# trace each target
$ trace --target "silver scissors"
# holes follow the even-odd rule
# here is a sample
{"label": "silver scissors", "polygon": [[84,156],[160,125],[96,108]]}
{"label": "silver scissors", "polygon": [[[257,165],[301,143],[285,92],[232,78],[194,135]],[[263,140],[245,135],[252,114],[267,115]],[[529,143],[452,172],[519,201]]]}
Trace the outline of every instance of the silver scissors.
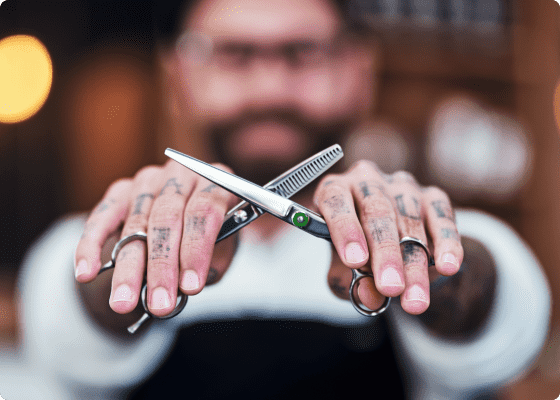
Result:
{"label": "silver scissors", "polygon": [[[167,148],[164,154],[191,170],[246,201],[260,215],[264,212],[268,212],[281,220],[302,230],[312,235],[326,240],[332,243],[331,237],[326,223],[322,216],[303,206],[288,199],[288,196],[284,196],[282,190],[271,191],[239,177],[221,170],[201,161],[172,149]],[[387,296],[381,307],[376,310],[370,310],[363,307],[354,295],[354,287],[362,278],[374,276],[352,268],[352,280],[349,290],[349,296],[352,304],[359,313],[366,316],[375,316],[384,312],[390,304],[391,298]],[[429,266],[434,264],[429,251],[425,244],[417,238],[405,237],[401,239],[400,244],[412,243],[421,246],[426,253]],[[342,155],[341,146],[335,145],[339,149]]]}
{"label": "silver scissors", "polygon": [[[334,145],[304,161],[262,187],[237,176],[223,171],[199,160],[169,148],[165,150],[166,155],[193,171],[232,193],[243,200],[228,212],[217,238],[216,243],[222,240],[246,226],[266,212],[312,235],[332,242],[326,222],[320,215],[288,199],[322,174],[344,156],[340,145]],[[366,316],[375,316],[384,312],[390,304],[391,298],[387,296],[381,307],[376,310],[370,310],[364,307],[359,300],[354,297],[354,287],[362,278],[374,276],[352,268],[352,280],[349,290],[349,296],[352,304],[359,313]],[[148,309],[146,301],[147,286],[145,282],[141,293],[142,303],[146,313],[127,330],[133,334],[148,318],[163,319],[174,317],[185,307],[188,296],[178,291],[176,308],[168,315],[163,317],[154,316]],[[112,254],[112,259],[102,268],[100,272],[114,267],[118,251],[127,243],[133,240],[147,240],[147,235],[141,231],[122,239],[116,244]],[[434,264],[427,247],[419,240],[408,236],[400,240],[401,244],[412,242],[422,247],[427,255],[430,265]]]}

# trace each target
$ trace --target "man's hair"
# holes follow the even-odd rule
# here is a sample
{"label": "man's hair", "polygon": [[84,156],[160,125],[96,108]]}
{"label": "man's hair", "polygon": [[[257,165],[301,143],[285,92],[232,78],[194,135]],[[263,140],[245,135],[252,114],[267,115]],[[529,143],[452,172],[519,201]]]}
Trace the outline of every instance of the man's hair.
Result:
{"label": "man's hair", "polygon": [[[199,2],[205,0],[153,0],[152,5],[152,11],[154,30],[154,35],[158,43],[165,45],[172,45],[181,33],[182,29],[181,25],[194,6]],[[371,32],[367,25],[363,21],[352,16],[349,7],[349,0],[327,0],[333,4],[338,12],[346,28],[353,33],[359,35],[366,35]]]}

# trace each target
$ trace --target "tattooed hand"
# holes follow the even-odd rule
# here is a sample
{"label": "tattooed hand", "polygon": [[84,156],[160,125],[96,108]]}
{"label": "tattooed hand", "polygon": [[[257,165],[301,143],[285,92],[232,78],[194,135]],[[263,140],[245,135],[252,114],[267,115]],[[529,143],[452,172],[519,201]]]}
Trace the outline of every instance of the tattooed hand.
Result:
{"label": "tattooed hand", "polygon": [[[148,236],[147,247],[144,241],[133,241],[122,248],[116,261],[112,282],[110,305],[115,312],[122,314],[131,312],[137,306],[145,272],[147,267],[147,291],[148,307],[154,315],[165,316],[175,308],[178,287],[186,295],[194,295],[200,292],[206,284],[217,282],[224,273],[232,260],[235,249],[235,235],[214,245],[227,211],[239,200],[233,195],[173,161],[169,160],[163,167],[151,166],[140,170],[133,179],[118,180],[110,186],[103,199],[88,218],[83,235],[76,250],[76,281],[83,283],[90,282],[96,277],[101,267],[101,250],[108,237],[124,222],[121,238],[139,231],[146,232]],[[229,168],[222,165],[213,164],[221,169],[232,172]]]}
{"label": "tattooed hand", "polygon": [[409,173],[402,171],[387,175],[380,171],[374,163],[360,160],[347,172],[339,175],[333,174],[324,177],[315,192],[314,203],[327,223],[334,246],[332,264],[328,275],[329,287],[339,297],[347,299],[351,280],[351,268],[358,268],[364,272],[373,273],[374,279],[365,278],[359,282],[358,295],[363,304],[371,309],[378,309],[382,304],[385,296],[393,297],[401,295],[401,307],[410,314],[420,314],[427,310],[430,302],[428,264],[427,256],[420,246],[413,244],[399,245],[400,238],[407,236],[416,238],[427,244],[428,235],[433,243],[432,254],[435,260],[437,272],[450,277],[458,271],[463,259],[463,250],[455,223],[454,215],[448,196],[437,187],[421,187]]}

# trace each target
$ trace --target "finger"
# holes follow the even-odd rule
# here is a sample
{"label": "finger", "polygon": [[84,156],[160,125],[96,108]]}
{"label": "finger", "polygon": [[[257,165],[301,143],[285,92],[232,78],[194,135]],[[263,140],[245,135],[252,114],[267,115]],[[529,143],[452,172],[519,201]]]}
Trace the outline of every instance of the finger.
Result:
{"label": "finger", "polygon": [[[393,182],[390,186],[390,192],[395,204],[398,228],[400,237],[410,237],[418,239],[423,243],[427,245],[427,238],[423,220],[422,193],[418,185],[409,173],[403,171],[393,174]],[[419,314],[425,311],[429,305],[429,288],[428,261],[426,253],[420,245],[408,242],[402,245],[403,264],[406,289],[401,297],[401,307],[410,314]]]}
{"label": "finger", "polygon": [[197,175],[185,169],[170,163],[166,166],[164,184],[153,204],[148,221],[148,241],[147,290],[148,308],[155,316],[164,316],[168,314],[175,308],[177,296],[179,269],[179,254],[183,225],[184,208],[196,182]]}
{"label": "finger", "polygon": [[[137,240],[124,245],[118,254],[112,280],[110,306],[115,312],[123,314],[133,311],[137,305],[146,268],[146,242]],[[147,231],[148,219],[156,194],[161,189],[162,175],[163,169],[159,167],[146,167],[138,172],[134,178],[131,193],[129,211],[122,231],[121,239],[134,233]]]}
{"label": "finger", "polygon": [[[211,262],[213,257],[216,239],[223,223],[225,214],[239,199],[234,195],[203,178],[199,178],[195,188],[187,203],[184,214],[184,221],[180,252],[180,288],[186,295],[195,295],[203,289],[207,279]],[[219,258],[214,261],[220,264],[214,266],[214,273],[223,273],[233,256],[234,237],[229,240],[223,240],[227,243],[219,246],[222,252]],[[230,169],[222,165],[213,164],[223,170],[233,173]]]}
{"label": "finger", "polygon": [[113,183],[108,189],[102,200],[93,210],[86,223],[83,234],[76,249],[75,259],[76,271],[75,269],[76,280],[83,283],[89,282],[96,277],[101,267],[101,251],[104,244],[109,236],[116,231],[124,219],[128,209],[129,195],[129,191],[133,181],[129,179],[123,179]]}
{"label": "finger", "polygon": [[329,229],[332,242],[344,264],[348,267],[353,268],[359,268],[366,264],[369,257],[366,239],[355,210],[351,191],[346,181],[348,177],[341,175],[327,175],[319,185],[315,195],[315,202]]}
{"label": "finger", "polygon": [[[331,266],[327,277],[329,286],[332,292],[339,298],[345,300],[349,300],[349,290],[352,280],[352,271],[342,262],[335,249],[333,249]],[[385,297],[379,293],[375,287],[374,279],[367,277],[361,279],[355,289],[354,298],[360,300],[363,305],[372,310],[375,310],[381,307],[385,299]],[[371,269],[367,265],[359,269],[363,272],[371,273]]]}
{"label": "finger", "polygon": [[352,170],[353,176],[352,190],[360,216],[361,223],[364,229],[372,257],[371,267],[375,278],[375,286],[379,292],[385,296],[393,297],[401,294],[404,288],[404,279],[402,258],[399,245],[399,241],[395,211],[386,191],[385,185],[382,178],[375,168],[371,167],[369,163],[361,163],[358,167]]}
{"label": "finger", "polygon": [[457,228],[454,213],[448,196],[440,189],[436,187],[429,187],[424,190],[423,197],[423,201],[428,228],[434,244],[434,259],[436,263],[436,268],[440,274],[448,276],[455,274],[459,269],[463,259],[464,254]]}

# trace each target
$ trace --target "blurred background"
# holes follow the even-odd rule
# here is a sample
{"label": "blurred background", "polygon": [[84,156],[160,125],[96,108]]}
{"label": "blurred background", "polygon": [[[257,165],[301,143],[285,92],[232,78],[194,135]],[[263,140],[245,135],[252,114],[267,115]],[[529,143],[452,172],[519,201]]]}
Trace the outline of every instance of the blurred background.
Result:
{"label": "blurred background", "polygon": [[[377,162],[387,172],[403,169],[411,171],[422,184],[437,184],[449,193],[457,207],[471,207],[486,211],[510,223],[530,245],[546,270],[556,304],[560,303],[560,247],[556,243],[560,235],[560,145],[558,124],[560,109],[560,7],[554,0],[349,0],[352,14],[367,21],[377,34],[378,41],[372,45],[380,54],[377,65],[376,96],[369,120],[343,144],[346,164],[365,157]],[[48,1],[6,0],[0,6],[0,344],[17,345],[18,336],[13,298],[17,270],[29,245],[57,218],[70,212],[88,211],[99,201],[109,184],[118,178],[131,176],[143,165],[164,162],[163,151],[167,146],[157,133],[165,129],[188,131],[188,126],[175,126],[169,117],[174,113],[172,86],[156,62],[151,17],[151,1],[53,0]],[[502,399],[549,398],[560,390],[560,310],[556,305],[547,345],[529,377],[499,392]],[[25,91],[16,84],[11,68],[26,78]]]}

